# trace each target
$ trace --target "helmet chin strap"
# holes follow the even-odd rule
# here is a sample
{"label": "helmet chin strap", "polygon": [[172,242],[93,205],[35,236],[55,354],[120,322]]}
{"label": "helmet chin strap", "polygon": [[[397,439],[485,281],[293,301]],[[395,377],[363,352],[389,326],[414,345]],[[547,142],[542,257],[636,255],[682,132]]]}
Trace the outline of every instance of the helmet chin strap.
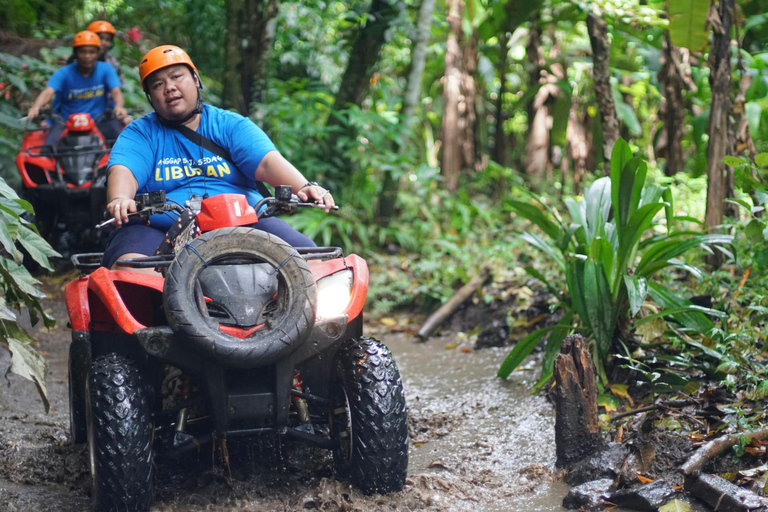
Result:
{"label": "helmet chin strap", "polygon": [[149,93],[145,93],[150,104],[155,111],[157,118],[162,124],[173,127],[182,125],[188,121],[197,114],[201,114],[203,111],[203,106],[204,104],[198,88],[197,93],[197,99],[195,108],[186,116],[179,120],[170,120],[163,117],[158,113],[150,97]]}

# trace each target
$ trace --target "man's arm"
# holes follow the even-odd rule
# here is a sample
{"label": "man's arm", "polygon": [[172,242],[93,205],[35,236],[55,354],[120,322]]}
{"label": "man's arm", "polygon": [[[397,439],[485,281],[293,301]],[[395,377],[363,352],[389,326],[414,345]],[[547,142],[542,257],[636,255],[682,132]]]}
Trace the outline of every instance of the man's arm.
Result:
{"label": "man's arm", "polygon": [[305,202],[313,198],[317,203],[324,203],[326,212],[336,205],[329,191],[319,185],[308,185],[308,181],[301,172],[286,159],[278,151],[274,150],[267,153],[261,161],[254,175],[255,179],[269,184],[273,186],[284,185],[290,185],[293,193],[298,195],[301,200]]}
{"label": "man's arm", "polygon": [[120,227],[123,223],[128,222],[128,213],[136,212],[136,205],[134,199],[138,187],[138,183],[133,173],[126,167],[122,165],[113,165],[108,168],[107,191],[107,197],[108,201],[106,207],[107,212],[114,218],[117,226]]}
{"label": "man's arm", "polygon": [[120,87],[114,87],[110,92],[110,93],[115,105],[114,112],[117,118],[121,119],[127,115],[127,112],[124,107],[124,97]]}
{"label": "man's arm", "polygon": [[41,108],[45,105],[49,103],[55,94],[55,89],[47,85],[41,92],[35,100],[29,110],[27,116],[28,120],[31,121],[38,115]]}

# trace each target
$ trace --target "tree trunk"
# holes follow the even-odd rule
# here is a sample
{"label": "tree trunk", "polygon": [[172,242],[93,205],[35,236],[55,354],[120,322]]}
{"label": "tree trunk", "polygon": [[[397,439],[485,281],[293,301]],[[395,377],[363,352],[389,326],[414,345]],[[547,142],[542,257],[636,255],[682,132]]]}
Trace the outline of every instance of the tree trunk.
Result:
{"label": "tree trunk", "polygon": [[360,106],[367,95],[371,78],[379,60],[381,48],[386,40],[385,36],[392,22],[403,9],[402,0],[373,0],[370,7],[366,23],[359,32],[353,46],[341,84],[337,93],[334,106],[334,110],[343,110],[350,104]]}
{"label": "tree trunk", "polygon": [[502,165],[506,165],[507,153],[507,137],[504,131],[503,125],[507,117],[503,107],[503,99],[506,89],[506,76],[509,66],[508,53],[509,33],[505,26],[499,37],[499,57],[496,68],[500,83],[498,94],[495,100],[495,119],[494,144],[492,158],[494,161]]}
{"label": "tree trunk", "polygon": [[566,153],[562,160],[561,170],[564,182],[568,175],[568,166],[569,158],[573,163],[572,183],[573,187],[572,193],[577,194],[583,189],[582,184],[586,177],[588,170],[587,164],[592,149],[591,126],[590,119],[578,96],[573,94],[566,133]]}
{"label": "tree trunk", "polygon": [[346,135],[353,138],[354,134],[339,116],[334,113],[347,109],[349,105],[361,106],[367,95],[372,77],[379,60],[381,49],[386,40],[386,33],[393,21],[404,8],[402,0],[373,0],[369,9],[366,23],[359,31],[353,45],[341,83],[336,95],[333,110],[326,124],[327,136],[325,140],[326,159],[339,171],[325,177],[332,187],[334,182],[338,183],[344,177],[343,173],[352,173],[353,166],[349,159],[340,153],[337,142],[341,136]]}
{"label": "tree trunk", "polygon": [[227,63],[224,81],[223,101],[226,107],[235,108],[246,117],[250,114],[250,107],[253,102],[261,103],[265,102],[266,79],[274,41],[276,19],[279,7],[279,0],[228,0],[226,5],[227,19],[227,28],[225,58]]}
{"label": "tree trunk", "polygon": [[581,336],[577,334],[568,337],[563,340],[561,351],[555,356],[554,369],[555,387],[553,391],[556,416],[555,421],[556,467],[566,467],[596,453],[602,446],[601,432],[597,414],[597,396],[596,373],[587,341]]}
{"label": "tree trunk", "polygon": [[542,29],[539,15],[537,13],[531,20],[526,52],[530,67],[528,90],[538,89],[532,100],[526,107],[528,123],[526,138],[525,155],[525,173],[537,182],[541,180],[549,164],[549,131],[551,124],[551,118],[548,106],[549,93],[543,75],[544,58],[541,41]]}
{"label": "tree trunk", "polygon": [[455,191],[458,187],[461,164],[461,149],[459,135],[459,96],[461,92],[461,54],[459,42],[461,34],[462,9],[463,5],[461,0],[449,0],[448,9],[448,21],[450,28],[447,38],[445,56],[444,99],[444,111],[442,124],[441,165],[441,171],[445,181],[445,187],[451,191]]}
{"label": "tree trunk", "polygon": [[593,66],[593,77],[596,97],[601,120],[603,144],[603,158],[606,162],[610,161],[612,149],[619,136],[619,125],[615,109],[613,94],[610,82],[610,44],[607,34],[607,25],[605,21],[590,12],[587,16],[587,26],[592,50]]}
{"label": "tree trunk", "polygon": [[[402,141],[400,146],[395,149],[400,154],[409,147],[413,134],[414,120],[413,118],[419,101],[427,53],[427,44],[431,31],[431,24],[436,0],[423,0],[421,5],[414,35],[412,39],[413,43],[411,61],[408,73],[400,118],[400,124],[403,128]],[[399,186],[399,182],[391,170],[385,170],[382,183],[382,190],[378,201],[377,216],[377,223],[381,226],[387,226],[394,214]]]}
{"label": "tree trunk", "polygon": [[[721,24],[713,24],[713,39],[710,51],[710,74],[709,78],[712,94],[707,132],[709,136],[707,159],[707,175],[708,179],[706,213],[705,221],[708,228],[712,230],[723,222],[724,202],[726,196],[727,176],[725,165],[722,161],[728,150],[729,118],[731,107],[731,99],[730,30],[732,23],[732,12],[734,0],[720,0],[717,10]],[[722,263],[722,255],[718,250],[707,259],[712,266],[719,267]]]}
{"label": "tree trunk", "polygon": [[682,142],[685,129],[684,117],[685,113],[685,103],[683,94],[687,86],[680,69],[682,62],[681,50],[671,43],[669,33],[665,32],[663,47],[661,54],[661,68],[657,74],[657,78],[662,87],[662,100],[659,117],[663,120],[664,125],[655,152],[657,158],[665,157],[664,173],[668,176],[673,176],[682,170],[685,160]]}

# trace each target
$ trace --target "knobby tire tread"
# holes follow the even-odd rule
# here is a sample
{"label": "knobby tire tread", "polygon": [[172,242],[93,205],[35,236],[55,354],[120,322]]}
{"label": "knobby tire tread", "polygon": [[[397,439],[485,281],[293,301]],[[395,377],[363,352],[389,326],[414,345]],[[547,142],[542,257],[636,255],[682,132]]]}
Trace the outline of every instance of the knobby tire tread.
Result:
{"label": "knobby tire tread", "polygon": [[348,341],[340,350],[336,357],[335,375],[338,383],[346,388],[351,411],[353,439],[351,461],[343,461],[339,453],[334,454],[340,474],[367,494],[396,492],[402,489],[407,473],[409,443],[406,400],[399,371],[390,351],[385,345],[373,338],[361,338]]}
{"label": "knobby tire tread", "polygon": [[94,451],[94,473],[92,494],[96,512],[126,511],[149,511],[153,487],[153,456],[152,443],[153,431],[150,402],[138,368],[128,359],[117,354],[110,354],[99,358],[92,364],[88,382],[91,402],[90,417]]}

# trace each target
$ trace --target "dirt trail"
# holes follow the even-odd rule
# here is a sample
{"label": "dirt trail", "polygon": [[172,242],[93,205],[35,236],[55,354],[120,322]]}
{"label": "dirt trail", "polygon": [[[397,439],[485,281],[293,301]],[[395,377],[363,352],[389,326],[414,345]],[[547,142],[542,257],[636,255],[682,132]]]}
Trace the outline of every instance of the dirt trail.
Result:
{"label": "dirt trail", "polygon": [[[425,344],[413,343],[407,317],[399,317],[396,325],[370,324],[367,334],[381,339],[392,349],[403,376],[410,411],[411,439],[409,478],[404,491],[390,495],[366,497],[333,475],[331,462],[324,452],[305,449],[292,452],[279,467],[263,462],[254,447],[241,447],[229,472],[210,463],[172,479],[173,468],[160,467],[153,511],[330,510],[359,511],[382,510],[427,510],[541,512],[562,511],[560,504],[568,486],[554,481],[553,408],[542,396],[530,396],[530,386],[536,375],[532,363],[504,383],[493,376],[508,350],[503,349],[463,352],[452,337],[436,338]],[[86,445],[69,445],[66,367],[69,333],[60,288],[63,282],[47,284],[47,306],[60,324],[53,331],[35,330],[34,334],[51,367],[47,381],[52,410],[47,416],[32,384],[14,375],[7,376],[7,386],[0,396],[0,502],[10,511],[42,511],[72,512],[89,509],[89,480]],[[5,350],[0,353],[0,371],[6,372],[10,359]]]}

